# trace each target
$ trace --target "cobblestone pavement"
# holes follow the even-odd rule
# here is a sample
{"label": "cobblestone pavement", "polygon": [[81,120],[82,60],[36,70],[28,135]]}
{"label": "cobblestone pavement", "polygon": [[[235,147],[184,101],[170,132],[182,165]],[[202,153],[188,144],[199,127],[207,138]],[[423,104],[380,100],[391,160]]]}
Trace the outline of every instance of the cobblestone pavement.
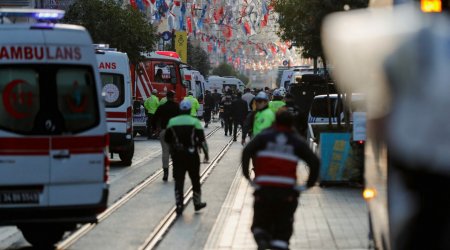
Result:
{"label": "cobblestone pavement", "polygon": [[[323,188],[315,187],[301,194],[300,202],[295,215],[294,233],[290,241],[290,249],[316,250],[346,249],[368,249],[368,218],[366,204],[361,195],[362,189],[343,187],[329,187]],[[256,249],[256,245],[250,231],[253,213],[253,189],[243,177],[239,176],[235,181],[222,208],[221,212],[204,249]],[[299,176],[306,176],[305,167],[301,166],[299,170]]]}

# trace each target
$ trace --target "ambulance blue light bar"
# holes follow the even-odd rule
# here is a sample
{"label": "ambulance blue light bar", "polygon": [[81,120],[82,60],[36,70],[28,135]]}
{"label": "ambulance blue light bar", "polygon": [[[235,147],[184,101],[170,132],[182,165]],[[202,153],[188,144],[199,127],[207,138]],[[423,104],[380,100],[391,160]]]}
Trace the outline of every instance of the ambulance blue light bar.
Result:
{"label": "ambulance blue light bar", "polygon": [[26,18],[32,18],[37,20],[41,20],[56,21],[61,19],[64,17],[65,11],[61,10],[51,9],[30,9],[10,8],[0,8],[0,18],[6,17],[9,18],[19,17]]}

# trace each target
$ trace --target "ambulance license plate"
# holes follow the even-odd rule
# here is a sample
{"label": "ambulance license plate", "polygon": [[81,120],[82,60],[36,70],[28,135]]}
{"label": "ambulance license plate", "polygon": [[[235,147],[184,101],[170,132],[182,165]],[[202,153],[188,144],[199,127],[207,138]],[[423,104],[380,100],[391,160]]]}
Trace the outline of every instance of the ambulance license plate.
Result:
{"label": "ambulance license plate", "polygon": [[12,191],[0,191],[0,204],[38,204],[39,202],[39,197],[40,193],[39,191],[29,190],[20,190],[16,191],[10,190]]}

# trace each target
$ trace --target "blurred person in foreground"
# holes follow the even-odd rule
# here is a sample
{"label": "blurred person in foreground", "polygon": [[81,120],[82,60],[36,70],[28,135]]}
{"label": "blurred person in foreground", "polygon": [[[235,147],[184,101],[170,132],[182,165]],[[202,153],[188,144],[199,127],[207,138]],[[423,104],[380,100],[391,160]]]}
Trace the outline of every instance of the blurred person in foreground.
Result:
{"label": "blurred person in foreground", "polygon": [[387,134],[387,144],[391,154],[392,165],[402,181],[411,200],[410,208],[413,212],[412,216],[408,219],[394,240],[394,249],[406,250],[423,249],[450,249],[450,131],[448,111],[450,104],[450,37],[449,1],[442,1],[444,14],[424,14],[423,21],[427,25],[411,36],[403,43],[389,56],[384,65],[388,83],[392,97],[391,110],[386,122]]}
{"label": "blurred person in foreground", "polygon": [[[293,128],[294,120],[293,116],[282,107],[277,113],[274,125],[255,136],[245,147],[242,156],[243,175],[255,186],[254,199],[254,213],[253,222],[251,229],[259,249],[289,249],[289,240],[293,232],[294,213],[295,213],[298,203],[299,192],[297,188],[297,164],[300,159],[306,162],[309,168],[309,176],[306,185],[308,188],[314,186],[319,174],[319,160],[307,144]],[[252,159],[255,175],[254,181],[251,180],[249,168],[250,159]]]}
{"label": "blurred person in foreground", "polygon": [[[449,1],[436,2],[442,3],[443,13],[420,13],[419,7],[402,4],[394,7],[395,11],[382,9],[341,14],[324,21],[324,46],[328,59],[341,67],[333,73],[339,85],[349,91],[366,93],[367,98],[367,144],[365,161],[369,164],[365,169],[366,184],[377,192],[368,202],[375,241],[383,248],[397,250],[434,249],[450,249],[450,125],[450,120],[447,114],[450,106],[449,70],[450,60],[450,36]],[[354,31],[343,34],[347,30]]]}
{"label": "blurred person in foreground", "polygon": [[191,111],[192,105],[190,100],[186,99],[179,104],[180,111],[180,115],[170,119],[165,132],[165,140],[170,146],[170,153],[173,160],[173,168],[175,179],[175,188],[176,210],[177,215],[180,216],[184,209],[183,201],[184,199],[184,183],[186,171],[188,173],[192,183],[193,195],[193,200],[195,211],[199,210],[206,207],[206,203],[201,201],[200,168],[200,162],[199,149],[202,149],[205,155],[205,162],[209,161],[208,147],[206,142],[203,128],[199,120],[191,115]]}

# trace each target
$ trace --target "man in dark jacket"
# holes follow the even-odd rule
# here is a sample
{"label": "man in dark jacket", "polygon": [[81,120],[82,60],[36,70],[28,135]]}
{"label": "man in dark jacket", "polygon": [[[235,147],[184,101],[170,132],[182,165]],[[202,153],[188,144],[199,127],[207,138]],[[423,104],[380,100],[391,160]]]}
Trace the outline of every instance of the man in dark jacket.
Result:
{"label": "man in dark jacket", "polygon": [[234,101],[232,101],[231,107],[231,111],[233,123],[233,141],[237,141],[237,129],[238,125],[240,125],[242,129],[248,110],[247,106],[248,106],[246,101],[242,99],[242,93],[238,92]]}
{"label": "man in dark jacket", "polygon": [[205,92],[204,105],[204,111],[203,116],[205,124],[205,128],[207,128],[211,120],[211,113],[215,106],[215,102],[214,99],[209,90],[206,90]]}
{"label": "man in dark jacket", "polygon": [[167,181],[169,173],[169,145],[164,141],[166,127],[170,119],[178,115],[179,113],[179,109],[178,105],[174,100],[175,92],[171,90],[166,93],[167,102],[160,106],[157,110],[154,116],[155,123],[160,124],[160,141],[162,148],[162,164],[164,173],[163,177],[163,181]]}
{"label": "man in dark jacket", "polygon": [[[289,249],[289,240],[293,231],[294,214],[298,204],[299,191],[296,189],[297,185],[297,173],[296,168],[299,160],[301,159],[305,161],[309,167],[309,177],[306,186],[310,187],[314,186],[319,174],[319,160],[300,136],[293,128],[293,116],[282,108],[276,115],[275,125],[262,131],[251,140],[244,149],[242,157],[242,167],[244,176],[257,187],[254,194],[254,212],[253,223],[251,229],[259,249]],[[254,181],[250,181],[249,163],[252,158],[255,175]]]}
{"label": "man in dark jacket", "polygon": [[195,212],[205,207],[207,203],[201,202],[200,168],[200,163],[199,148],[201,148],[205,154],[205,161],[209,161],[208,149],[203,129],[198,119],[190,116],[191,104],[190,100],[183,100],[180,104],[180,115],[173,118],[168,123],[164,139],[170,146],[170,151],[173,161],[173,165],[175,177],[175,187],[176,211],[177,215],[181,215],[184,208],[183,202],[185,173],[188,172],[192,184],[193,194],[193,200]]}
{"label": "man in dark jacket", "polygon": [[223,115],[222,115],[224,123],[225,135],[225,136],[232,135],[232,123],[233,125],[232,118],[232,113],[231,109],[232,101],[232,96],[230,95],[226,95],[221,103],[221,105],[223,108]]}

